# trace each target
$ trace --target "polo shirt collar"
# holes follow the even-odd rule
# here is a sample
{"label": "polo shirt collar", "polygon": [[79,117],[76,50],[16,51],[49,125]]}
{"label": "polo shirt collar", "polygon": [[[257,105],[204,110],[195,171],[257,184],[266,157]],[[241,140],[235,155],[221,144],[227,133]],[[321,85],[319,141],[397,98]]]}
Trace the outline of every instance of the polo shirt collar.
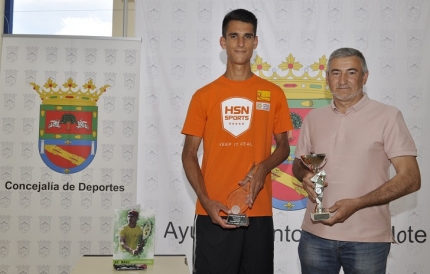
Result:
{"label": "polo shirt collar", "polygon": [[[352,106],[348,108],[349,109],[345,112],[348,113],[353,110],[356,112],[357,112],[363,108],[369,101],[370,100],[366,92],[363,92],[363,96],[361,100]],[[333,111],[339,112],[339,111],[335,105],[333,98],[331,102],[331,107]]]}

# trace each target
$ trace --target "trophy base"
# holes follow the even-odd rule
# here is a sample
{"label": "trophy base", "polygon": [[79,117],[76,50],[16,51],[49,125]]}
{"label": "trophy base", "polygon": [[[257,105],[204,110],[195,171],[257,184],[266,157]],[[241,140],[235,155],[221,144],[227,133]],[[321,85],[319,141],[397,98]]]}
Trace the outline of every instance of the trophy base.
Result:
{"label": "trophy base", "polygon": [[310,214],[311,215],[311,219],[314,221],[321,221],[330,219],[330,212],[326,211],[318,213],[315,212]]}
{"label": "trophy base", "polygon": [[249,220],[247,216],[243,214],[229,214],[227,217],[227,224],[239,226],[248,226],[249,224]]}

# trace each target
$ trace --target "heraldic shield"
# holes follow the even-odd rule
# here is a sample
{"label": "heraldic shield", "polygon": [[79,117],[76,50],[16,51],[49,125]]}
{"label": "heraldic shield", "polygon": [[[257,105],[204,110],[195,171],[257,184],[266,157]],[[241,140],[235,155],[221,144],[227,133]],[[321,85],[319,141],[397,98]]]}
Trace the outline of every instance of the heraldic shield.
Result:
{"label": "heraldic shield", "polygon": [[88,166],[92,161],[96,153],[97,145],[97,130],[98,106],[64,106],[40,105],[39,152],[44,163],[53,170],[60,173],[69,174],[79,172]]}
{"label": "heraldic shield", "polygon": [[94,92],[90,91],[96,88],[92,83],[92,79],[83,86],[87,91],[83,93],[80,89],[77,91],[72,90],[77,86],[71,78],[62,86],[69,89],[64,90],[60,89],[54,90],[58,86],[49,78],[47,82],[44,86],[48,90],[41,90],[38,85],[31,83],[42,99],[42,104],[40,105],[39,128],[39,139],[38,146],[40,155],[45,164],[51,169],[59,173],[66,174],[70,174],[78,172],[86,168],[92,161],[96,155],[97,147],[97,134],[98,108],[96,103],[101,94],[106,91],[107,85]]}
{"label": "heraldic shield", "polygon": [[[290,116],[293,123],[293,130],[287,131],[290,148],[290,154],[286,160],[271,171],[272,185],[272,207],[281,210],[289,211],[300,210],[306,207],[308,199],[308,194],[304,189],[302,183],[295,178],[292,171],[295,150],[302,123],[305,117],[312,109],[322,107],[330,104],[332,97],[331,93],[326,83],[325,72],[327,68],[327,57],[324,55],[311,65],[307,66],[303,69],[303,65],[290,53],[285,61],[278,65],[279,69],[270,74],[268,69],[272,66],[266,62],[258,54],[256,57],[252,67],[256,69],[255,73],[260,77],[270,81],[282,88],[287,99],[290,112]],[[265,91],[260,91],[257,98],[260,104],[271,99],[264,94]],[[272,152],[276,147],[276,143],[273,138],[272,145]]]}

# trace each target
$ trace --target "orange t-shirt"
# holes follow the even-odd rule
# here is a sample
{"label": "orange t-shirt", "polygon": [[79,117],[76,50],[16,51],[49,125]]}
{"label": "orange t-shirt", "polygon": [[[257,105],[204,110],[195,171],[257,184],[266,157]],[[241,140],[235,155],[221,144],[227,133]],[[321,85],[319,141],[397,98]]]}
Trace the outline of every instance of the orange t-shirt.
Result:
{"label": "orange t-shirt", "polygon": [[[293,129],[288,106],[284,92],[277,85],[255,75],[244,81],[234,81],[222,76],[213,82],[200,89],[194,94],[190,103],[182,134],[203,137],[203,152],[202,171],[206,188],[210,199],[226,204],[228,195],[238,187],[238,182],[244,178],[254,162],[258,163],[268,158],[271,154],[273,134],[279,134]],[[271,193],[272,189],[270,173],[266,177],[264,187],[258,195],[252,208],[246,211],[248,216],[272,216],[272,198]],[[201,205],[197,200],[196,214],[208,215]]]}

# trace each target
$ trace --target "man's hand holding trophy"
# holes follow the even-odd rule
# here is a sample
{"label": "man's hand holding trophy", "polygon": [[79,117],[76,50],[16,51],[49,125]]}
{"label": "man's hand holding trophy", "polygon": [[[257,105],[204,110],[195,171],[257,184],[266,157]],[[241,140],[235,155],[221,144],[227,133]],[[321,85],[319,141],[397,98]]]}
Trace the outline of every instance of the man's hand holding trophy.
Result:
{"label": "man's hand holding trophy", "polygon": [[247,211],[248,207],[249,189],[250,187],[249,180],[253,178],[254,175],[258,169],[258,165],[254,163],[249,171],[242,181],[238,184],[242,185],[230,193],[227,199],[227,207],[231,210],[227,217],[227,224],[230,224],[240,226],[249,226],[249,220],[245,212]]}
{"label": "man's hand holding trophy", "polygon": [[323,153],[319,154],[314,154],[302,155],[301,158],[302,163],[309,169],[313,171],[315,175],[310,179],[314,184],[314,190],[317,195],[316,200],[316,205],[315,212],[311,212],[311,219],[314,221],[318,221],[327,220],[330,218],[330,214],[322,205],[324,187],[324,183],[326,175],[325,171],[321,170],[327,162],[326,154]]}

